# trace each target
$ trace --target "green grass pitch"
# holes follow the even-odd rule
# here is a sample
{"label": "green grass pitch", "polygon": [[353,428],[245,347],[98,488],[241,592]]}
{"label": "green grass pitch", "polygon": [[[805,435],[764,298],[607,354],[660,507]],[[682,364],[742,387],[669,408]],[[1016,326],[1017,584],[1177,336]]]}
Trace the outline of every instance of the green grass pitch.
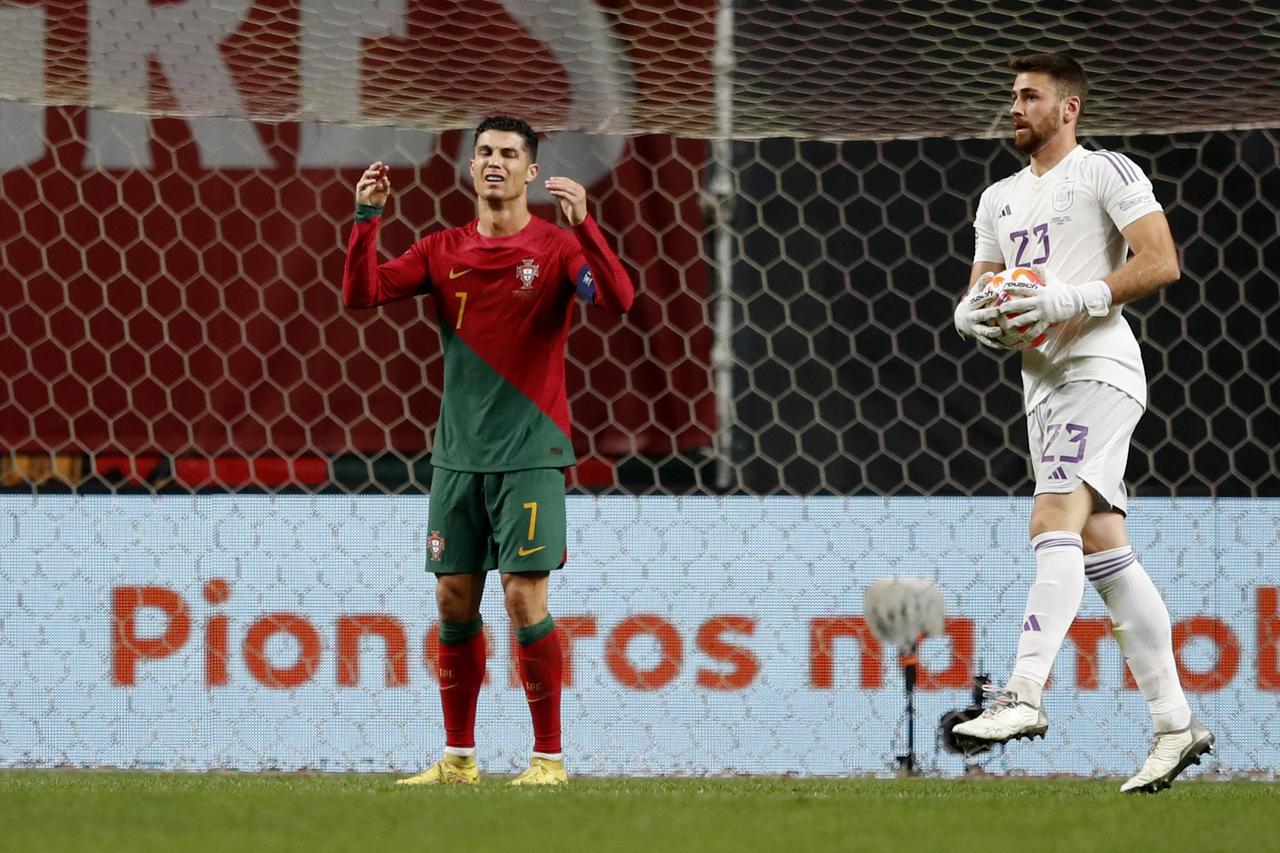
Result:
{"label": "green grass pitch", "polygon": [[1257,782],[1182,782],[1158,796],[1121,796],[1116,781],[980,780],[842,780],[774,778],[656,779],[576,779],[566,788],[522,790],[490,777],[477,788],[397,788],[392,777],[373,775],[299,775],[197,774],[48,771],[0,771],[0,850],[45,851],[318,851],[563,851],[570,853],[601,851],[902,851],[1147,851],[1280,851],[1280,785]]}

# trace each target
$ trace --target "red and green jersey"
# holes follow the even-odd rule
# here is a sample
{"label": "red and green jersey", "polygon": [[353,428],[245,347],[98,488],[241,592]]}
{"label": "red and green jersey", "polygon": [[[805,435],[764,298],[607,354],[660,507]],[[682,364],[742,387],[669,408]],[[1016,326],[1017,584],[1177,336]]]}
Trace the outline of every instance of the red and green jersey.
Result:
{"label": "red and green jersey", "polygon": [[445,364],[441,411],[432,453],[432,465],[455,471],[496,472],[570,466],[574,462],[565,380],[565,349],[576,295],[616,313],[628,311],[635,295],[632,284],[592,217],[569,231],[535,217],[517,234],[489,238],[478,233],[477,222],[427,235],[397,259],[379,265],[377,251],[378,216],[353,226],[344,270],[343,295],[346,307],[361,308],[428,293],[436,306]]}

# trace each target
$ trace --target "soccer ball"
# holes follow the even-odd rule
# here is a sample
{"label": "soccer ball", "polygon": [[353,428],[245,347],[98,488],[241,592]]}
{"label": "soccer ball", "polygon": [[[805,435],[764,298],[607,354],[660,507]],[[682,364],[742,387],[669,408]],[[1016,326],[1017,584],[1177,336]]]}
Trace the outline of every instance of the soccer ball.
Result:
{"label": "soccer ball", "polygon": [[[997,307],[1014,298],[1001,290],[1006,283],[1023,283],[1045,285],[1040,277],[1029,267],[1014,267],[997,273],[989,279],[984,288],[987,292],[996,292],[1000,294],[993,306]],[[1047,334],[1043,332],[1032,341],[1026,341],[1025,336],[1031,326],[1015,326],[1016,316],[1007,317],[1002,314],[997,320],[1004,333],[999,339],[1000,344],[1010,348],[1023,345],[1029,348],[1037,348],[1046,340]]]}

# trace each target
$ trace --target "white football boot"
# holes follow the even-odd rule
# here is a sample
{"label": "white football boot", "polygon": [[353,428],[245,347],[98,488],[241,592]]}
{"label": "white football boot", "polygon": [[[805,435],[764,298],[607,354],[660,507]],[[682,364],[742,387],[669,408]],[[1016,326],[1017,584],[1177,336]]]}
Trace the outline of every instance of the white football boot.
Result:
{"label": "white football boot", "polygon": [[965,738],[996,744],[1018,739],[1043,738],[1048,728],[1047,716],[1042,708],[1018,700],[1017,694],[1007,689],[984,685],[983,689],[992,703],[980,716],[955,726],[952,731],[962,745]]}
{"label": "white football boot", "polygon": [[1193,717],[1187,728],[1156,734],[1146,760],[1138,772],[1121,786],[1120,791],[1128,793],[1156,793],[1169,787],[1174,779],[1188,766],[1200,763],[1202,755],[1213,752],[1214,735]]}

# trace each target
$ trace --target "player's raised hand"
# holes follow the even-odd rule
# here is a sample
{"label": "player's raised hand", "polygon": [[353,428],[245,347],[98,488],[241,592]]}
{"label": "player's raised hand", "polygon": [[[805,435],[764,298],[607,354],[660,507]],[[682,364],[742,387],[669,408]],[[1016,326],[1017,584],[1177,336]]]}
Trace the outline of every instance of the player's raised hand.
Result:
{"label": "player's raised hand", "polygon": [[585,188],[574,180],[564,177],[548,177],[545,184],[551,195],[559,200],[561,207],[570,223],[575,226],[581,224],[587,216],[587,197]]}
{"label": "player's raised hand", "polygon": [[390,194],[389,167],[380,161],[371,164],[364,172],[356,184],[356,202],[360,204],[380,207],[384,206]]}

